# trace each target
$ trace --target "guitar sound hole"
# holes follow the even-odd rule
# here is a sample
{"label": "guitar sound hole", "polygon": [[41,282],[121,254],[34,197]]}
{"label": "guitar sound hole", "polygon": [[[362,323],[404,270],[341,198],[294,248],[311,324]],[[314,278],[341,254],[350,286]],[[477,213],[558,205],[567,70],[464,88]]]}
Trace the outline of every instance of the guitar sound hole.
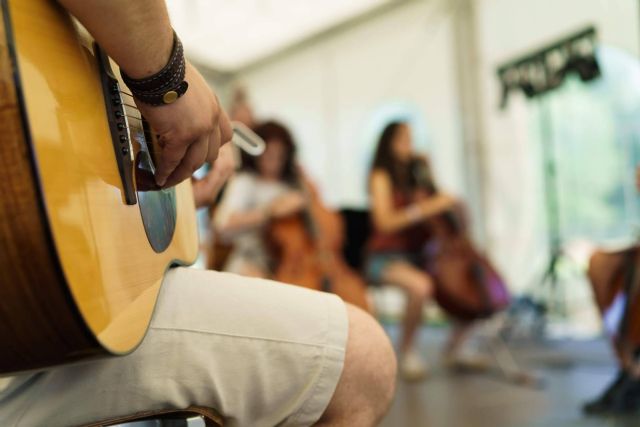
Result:
{"label": "guitar sound hole", "polygon": [[151,191],[138,191],[138,199],[143,222],[147,237],[154,251],[159,253],[164,251],[170,245],[176,226],[176,202],[175,187],[167,190]]}
{"label": "guitar sound hole", "polygon": [[152,144],[148,143],[150,136],[145,122],[143,122],[143,131],[133,134],[133,139],[141,146],[136,159],[136,182],[138,203],[148,241],[155,252],[162,253],[170,244],[175,230],[177,213],[175,188],[163,190],[156,188],[154,177],[155,169],[153,165],[152,154]]}

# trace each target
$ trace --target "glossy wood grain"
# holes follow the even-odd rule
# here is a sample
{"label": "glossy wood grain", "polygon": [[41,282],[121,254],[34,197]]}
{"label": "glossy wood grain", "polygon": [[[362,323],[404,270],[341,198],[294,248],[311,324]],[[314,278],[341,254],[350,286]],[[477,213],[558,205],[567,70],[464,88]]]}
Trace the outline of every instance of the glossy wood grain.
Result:
{"label": "glossy wood grain", "polygon": [[[42,203],[46,212],[46,223],[42,226],[49,229],[59,262],[59,269],[87,328],[107,351],[118,354],[130,352],[144,336],[164,273],[169,265],[176,263],[187,264],[195,261],[198,246],[194,204],[190,183],[186,182],[176,188],[178,224],[171,244],[167,250],[157,255],[150,246],[144,230],[138,205],[128,206],[124,204],[100,86],[96,60],[64,11],[54,1],[32,0],[5,0],[9,10],[13,32],[12,38],[17,54],[16,62],[24,104],[23,108],[30,147],[34,155],[33,169],[37,171],[37,180],[31,185],[39,185],[43,193]],[[39,284],[29,283],[35,293]],[[26,265],[38,265],[32,259]]]}
{"label": "glossy wood grain", "polygon": [[38,187],[31,157],[33,153],[28,145],[13,77],[14,65],[10,57],[5,28],[3,19],[0,23],[0,137],[0,348],[0,374],[101,355],[104,351],[86,328],[68,292],[54,249]]}

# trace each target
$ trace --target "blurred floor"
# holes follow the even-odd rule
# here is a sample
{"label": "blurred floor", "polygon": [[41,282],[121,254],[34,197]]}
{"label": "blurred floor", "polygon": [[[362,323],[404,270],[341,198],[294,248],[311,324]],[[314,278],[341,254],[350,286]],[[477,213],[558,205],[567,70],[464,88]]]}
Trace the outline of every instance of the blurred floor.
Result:
{"label": "blurred floor", "polygon": [[[446,335],[446,328],[423,328],[421,332],[423,352],[429,357],[433,370],[429,379],[421,383],[407,383],[399,380],[395,402],[381,426],[386,427],[583,427],[640,427],[640,416],[629,419],[604,419],[584,418],[579,410],[583,402],[597,395],[609,382],[615,373],[615,363],[605,340],[575,341],[568,340],[548,342],[537,345],[521,344],[513,349],[516,356],[523,366],[540,375],[544,381],[544,387],[540,389],[528,388],[507,383],[494,374],[451,374],[438,365],[439,350]],[[389,326],[386,330],[396,339],[397,327]]]}

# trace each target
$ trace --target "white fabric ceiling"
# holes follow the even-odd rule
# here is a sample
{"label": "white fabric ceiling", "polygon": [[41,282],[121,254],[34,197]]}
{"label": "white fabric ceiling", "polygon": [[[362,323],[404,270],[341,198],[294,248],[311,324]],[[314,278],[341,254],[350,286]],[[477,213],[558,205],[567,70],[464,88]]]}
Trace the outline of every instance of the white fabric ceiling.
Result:
{"label": "white fabric ceiling", "polygon": [[167,2],[173,25],[182,38],[188,55],[200,63],[220,71],[230,72],[277,52],[288,46],[351,18],[389,2],[399,0],[168,0]]}

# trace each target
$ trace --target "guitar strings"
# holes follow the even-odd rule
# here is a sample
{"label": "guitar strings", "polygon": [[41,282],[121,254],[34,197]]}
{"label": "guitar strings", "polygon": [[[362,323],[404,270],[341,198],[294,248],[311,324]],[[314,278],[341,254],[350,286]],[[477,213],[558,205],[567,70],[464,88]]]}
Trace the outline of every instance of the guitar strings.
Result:
{"label": "guitar strings", "polygon": [[[128,129],[129,133],[132,134],[137,131],[141,131],[144,136],[145,140],[151,142],[153,138],[149,130],[148,126],[145,126],[146,120],[142,116],[139,109],[135,104],[131,104],[123,100],[122,106],[123,105],[125,112],[125,116],[128,120],[129,124]],[[129,97],[133,100],[133,95],[123,90],[118,91],[121,95],[125,95]],[[128,109],[133,110],[134,114],[137,113],[137,115],[133,115],[129,113]]]}

